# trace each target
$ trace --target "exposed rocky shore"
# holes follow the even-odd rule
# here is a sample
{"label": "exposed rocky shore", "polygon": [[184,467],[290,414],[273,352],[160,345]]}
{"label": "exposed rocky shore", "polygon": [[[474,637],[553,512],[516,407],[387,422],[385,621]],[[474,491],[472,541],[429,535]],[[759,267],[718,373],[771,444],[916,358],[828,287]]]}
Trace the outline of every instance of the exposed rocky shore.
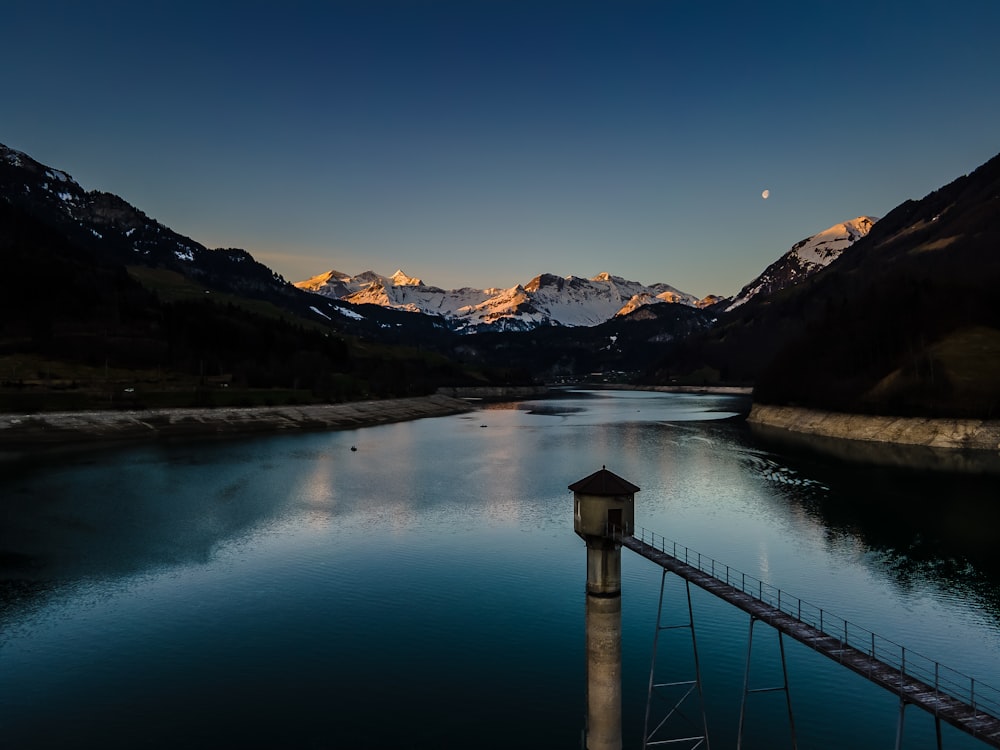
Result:
{"label": "exposed rocky shore", "polygon": [[475,408],[468,402],[444,394],[422,397],[354,402],[340,404],[268,407],[183,409],[41,413],[28,415],[0,414],[0,449],[77,443],[271,432],[295,430],[340,430],[465,412]]}
{"label": "exposed rocky shore", "polygon": [[1000,420],[910,418],[836,413],[795,407],[754,404],[748,418],[748,422],[800,433],[861,441],[925,446],[934,448],[1000,451]]}

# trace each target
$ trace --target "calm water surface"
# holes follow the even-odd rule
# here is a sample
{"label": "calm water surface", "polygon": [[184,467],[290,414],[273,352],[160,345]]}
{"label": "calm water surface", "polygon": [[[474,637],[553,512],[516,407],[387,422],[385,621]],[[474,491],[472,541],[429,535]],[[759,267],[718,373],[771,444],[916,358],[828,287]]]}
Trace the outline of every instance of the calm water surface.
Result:
{"label": "calm water surface", "polygon": [[[746,405],[739,398],[627,392],[571,392],[558,398],[488,407],[474,413],[342,432],[146,445],[91,452],[64,452],[0,460],[0,745],[13,748],[258,747],[347,748],[578,748],[585,709],[584,615],[585,547],[572,531],[572,496],[566,486],[604,466],[638,485],[636,522],[989,684],[1000,686],[1000,566],[996,550],[1000,475],[933,472],[912,469],[867,467],[771,442],[730,417]],[[799,748],[892,748],[898,715],[896,698],[797,643],[785,641]],[[748,617],[695,588],[692,594],[713,747],[734,747],[747,651]],[[623,553],[624,715],[626,748],[640,746],[661,572],[626,549]],[[744,748],[789,747],[782,694],[751,695]],[[751,688],[773,684],[780,676],[774,631],[755,628]],[[905,748],[934,748],[933,721],[912,708],[906,714]],[[689,679],[690,647],[667,636],[668,668]],[[682,585],[668,577],[666,618],[686,619]],[[976,748],[982,745],[945,726],[946,748]]]}

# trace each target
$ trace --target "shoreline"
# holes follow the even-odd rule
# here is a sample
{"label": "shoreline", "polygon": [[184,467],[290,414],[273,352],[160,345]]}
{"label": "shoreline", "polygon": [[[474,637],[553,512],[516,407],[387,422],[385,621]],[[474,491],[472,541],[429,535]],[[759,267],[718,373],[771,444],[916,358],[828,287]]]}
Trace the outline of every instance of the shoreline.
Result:
{"label": "shoreline", "polygon": [[687,393],[711,395],[752,395],[753,388],[748,386],[697,386],[675,385],[659,386],[653,385],[607,384],[601,384],[595,388],[614,390],[648,391],[670,393]]}
{"label": "shoreline", "polygon": [[475,411],[475,404],[445,394],[419,397],[329,404],[267,407],[166,409],[124,411],[59,412],[30,414],[0,413],[0,450],[61,446],[94,442],[109,443],[127,440],[150,440],[180,437],[228,436],[313,430],[345,430],[403,421]]}
{"label": "shoreline", "polygon": [[[547,388],[490,389],[474,392],[470,389],[454,389],[428,396],[315,405],[261,407],[219,407],[137,410],[0,414],[0,451],[134,440],[246,435],[295,431],[346,430],[410,420],[476,411],[481,400],[529,398],[547,392]],[[844,440],[859,444],[920,446],[937,449],[1000,452],[1000,420],[898,417],[837,413],[799,407],[779,406],[753,403],[746,418],[748,425],[795,435]],[[713,394],[750,395],[750,389],[735,387],[655,386],[642,387],[602,383],[604,389]]]}
{"label": "shoreline", "polygon": [[1000,451],[1000,420],[899,417],[838,413],[798,407],[780,406],[754,403],[747,419],[747,423],[800,434],[870,443],[917,446],[954,450]]}

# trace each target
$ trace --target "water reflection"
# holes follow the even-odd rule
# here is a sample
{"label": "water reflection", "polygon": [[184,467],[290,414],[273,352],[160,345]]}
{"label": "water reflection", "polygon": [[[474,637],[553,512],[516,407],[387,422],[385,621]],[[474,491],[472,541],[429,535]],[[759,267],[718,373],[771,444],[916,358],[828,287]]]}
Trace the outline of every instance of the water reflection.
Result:
{"label": "water reflection", "polygon": [[[876,460],[857,461],[854,448],[836,454],[812,441],[791,440],[754,429],[751,437],[757,446],[775,451],[769,456],[756,456],[747,463],[766,476],[773,476],[772,462],[781,476],[789,470],[808,481],[793,484],[777,481],[775,497],[783,497],[790,510],[806,515],[821,533],[818,540],[833,558],[843,559],[891,587],[897,598],[898,613],[881,619],[846,601],[838,611],[954,668],[976,675],[985,660],[1000,656],[1000,547],[997,543],[997,530],[1000,526],[1000,483],[993,471],[981,469],[992,461],[955,459],[950,466],[976,467],[974,471],[942,471],[943,462],[923,463],[924,449],[885,449]],[[922,628],[915,623],[923,617],[929,622],[946,621],[950,610],[964,612],[961,622]],[[963,649],[963,642],[977,641],[976,653]],[[986,681],[997,685],[1000,681],[992,674]]]}
{"label": "water reflection", "polygon": [[952,465],[976,470],[943,472],[941,462],[924,462],[927,451],[914,447],[872,446],[870,455],[894,456],[894,461],[853,461],[857,446],[847,449],[835,458],[827,451],[815,452],[815,443],[775,441],[769,436],[764,444],[783,450],[784,461],[794,460],[806,468],[813,478],[805,481],[836,488],[834,493],[812,493],[802,496],[805,508],[816,516],[832,532],[860,537],[868,546],[878,549],[888,548],[916,563],[932,559],[943,561],[965,559],[993,574],[1000,574],[1000,548],[996,544],[996,529],[1000,528],[1000,505],[996,504],[998,480],[992,470],[993,456],[955,456]]}
{"label": "water reflection", "polygon": [[65,460],[55,467],[34,460],[23,463],[13,477],[5,481],[0,528],[0,580],[62,580],[98,576],[119,576],[164,564],[208,561],[218,540],[237,535],[281,514],[286,494],[269,480],[268,463],[241,452],[238,445],[204,445],[197,453],[153,446],[126,453],[113,453],[109,464],[89,456],[77,461]]}
{"label": "water reflection", "polygon": [[[135,447],[107,452],[7,461],[0,481],[0,720],[6,740],[43,746],[176,747],[193,735],[221,747],[252,744],[383,747],[387,714],[405,727],[411,747],[445,747],[440,726],[483,747],[571,745],[579,736],[583,689],[583,550],[572,530],[572,501],[565,485],[604,466],[639,485],[636,522],[992,683],[1000,683],[1000,576],[996,548],[998,480],[993,474],[956,475],[859,464],[775,443],[726,418],[743,410],[746,400],[667,394],[590,392],[485,408],[473,414],[344,432]],[[659,573],[643,559],[623,559],[626,741],[635,746],[635,727],[641,725]],[[739,692],[747,624],[706,596],[697,600],[706,669],[716,688],[711,709],[723,747]],[[796,652],[792,663],[806,734],[862,750],[881,709],[851,706],[858,734],[829,716],[830,686],[846,686],[836,699],[867,694],[865,688]],[[218,718],[246,715],[261,717],[252,725]],[[890,742],[895,708],[889,695]],[[150,739],[148,726],[165,728]]]}
{"label": "water reflection", "polygon": [[755,423],[749,423],[750,429],[764,442],[787,451],[807,451],[849,463],[894,467],[907,470],[1000,475],[1000,451],[948,449],[926,446],[839,439],[825,436],[793,432]]}

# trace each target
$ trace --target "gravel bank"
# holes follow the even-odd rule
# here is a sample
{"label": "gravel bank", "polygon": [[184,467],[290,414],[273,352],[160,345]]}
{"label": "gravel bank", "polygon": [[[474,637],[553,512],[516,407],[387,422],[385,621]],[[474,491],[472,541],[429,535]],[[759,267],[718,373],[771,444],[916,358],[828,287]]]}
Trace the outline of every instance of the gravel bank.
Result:
{"label": "gravel bank", "polygon": [[465,401],[441,395],[422,397],[325,405],[239,408],[222,408],[27,414],[0,414],[0,447],[8,448],[79,443],[90,441],[112,441],[305,430],[339,430],[471,411],[474,407]]}
{"label": "gravel bank", "polygon": [[861,441],[927,446],[934,448],[1000,451],[1000,420],[903,418],[897,417],[845,414],[793,407],[754,404],[748,418],[749,422],[801,433]]}

